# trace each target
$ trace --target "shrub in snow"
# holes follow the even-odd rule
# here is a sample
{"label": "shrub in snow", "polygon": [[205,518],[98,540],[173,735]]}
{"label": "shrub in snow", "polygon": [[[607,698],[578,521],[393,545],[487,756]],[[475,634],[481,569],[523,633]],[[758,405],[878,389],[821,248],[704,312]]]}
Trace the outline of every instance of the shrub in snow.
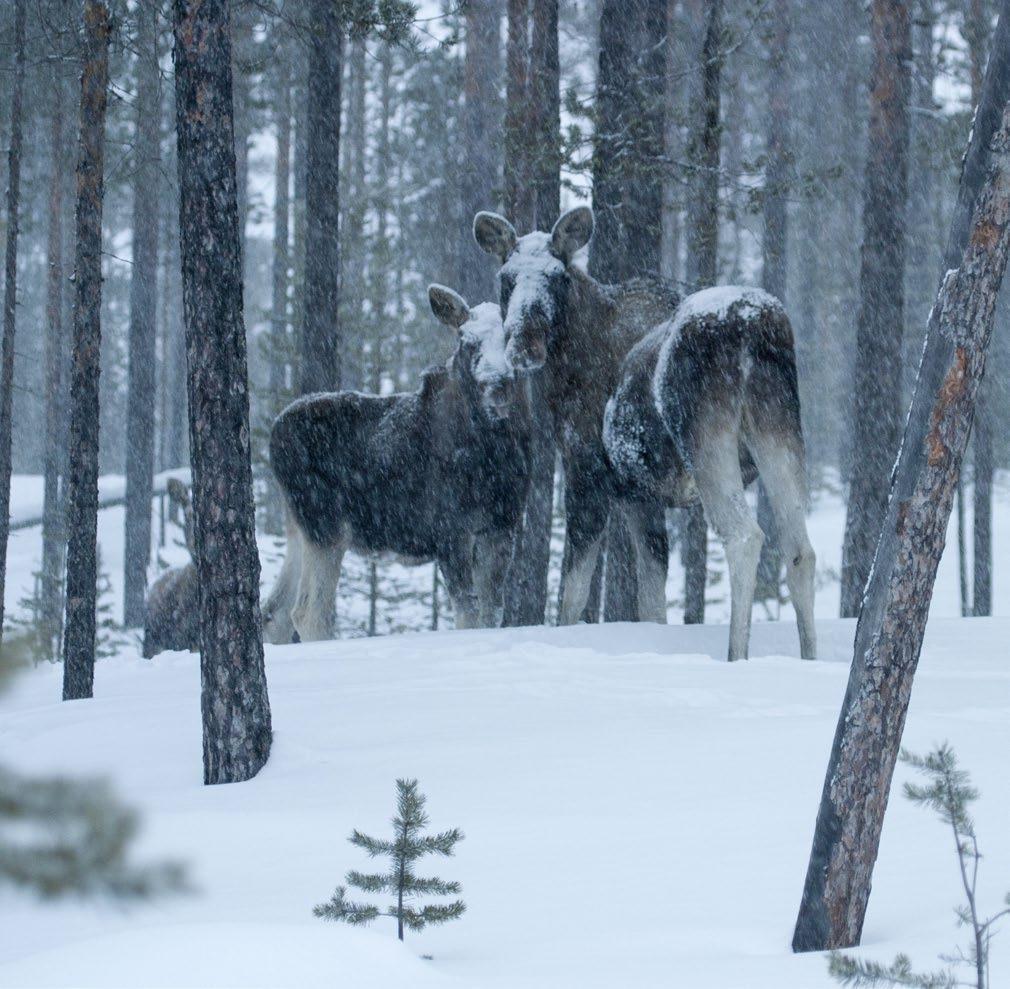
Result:
{"label": "shrub in snow", "polygon": [[460,830],[454,829],[433,835],[423,835],[429,819],[423,809],[427,798],[418,792],[416,780],[398,779],[397,784],[397,814],[393,819],[394,836],[392,840],[378,840],[355,830],[349,839],[351,843],[365,850],[370,857],[389,856],[390,866],[388,873],[365,874],[352,870],[346,874],[346,884],[367,893],[386,893],[396,898],[396,903],[383,910],[375,906],[346,900],[346,886],[339,886],[329,901],[314,908],[314,915],[325,919],[365,925],[381,915],[397,918],[399,940],[403,940],[404,925],[412,930],[458,918],[466,911],[464,902],[458,899],[449,903],[414,906],[407,902],[422,896],[451,896],[461,893],[461,884],[436,878],[420,878],[414,874],[413,864],[427,854],[453,855],[455,844],[465,837]]}
{"label": "shrub in snow", "polygon": [[973,970],[971,981],[960,980],[952,969],[922,974],[913,972],[907,955],[899,954],[890,967],[833,952],[829,960],[829,971],[842,985],[855,987],[906,986],[921,989],[953,989],[957,987],[989,988],[989,950],[995,922],[1010,914],[1010,894],[1005,898],[1007,908],[985,919],[980,916],[976,896],[978,871],[981,855],[969,807],[979,794],[971,784],[968,772],[958,768],[955,752],[945,743],[925,757],[902,750],[900,759],[927,777],[927,785],[905,783],[904,795],[915,803],[934,809],[950,829],[954,840],[966,903],[956,908],[958,924],[971,929],[972,939],[967,949],[958,948],[954,955],[943,958],[953,965],[970,966]]}
{"label": "shrub in snow", "polygon": [[[22,776],[0,766],[0,886],[7,884],[28,889],[47,899],[68,896],[106,896],[117,899],[136,899],[181,889],[186,884],[182,868],[170,862],[139,867],[128,860],[138,826],[137,815],[116,800],[107,786],[100,781],[77,781],[59,777],[41,778]],[[19,648],[7,645],[0,656],[0,688],[22,663]]]}

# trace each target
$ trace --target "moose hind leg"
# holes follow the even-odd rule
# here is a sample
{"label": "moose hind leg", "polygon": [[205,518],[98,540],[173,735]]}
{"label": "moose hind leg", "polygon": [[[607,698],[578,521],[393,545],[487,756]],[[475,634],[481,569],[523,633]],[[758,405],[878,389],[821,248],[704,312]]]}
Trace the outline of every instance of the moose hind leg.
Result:
{"label": "moose hind leg", "polygon": [[767,492],[775,518],[782,553],[786,568],[786,580],[797,618],[801,658],[816,659],[816,632],[814,620],[814,591],[816,556],[808,537],[806,522],[806,482],[804,458],[793,439],[770,435],[754,435],[747,440]]}
{"label": "moose hind leg", "polygon": [[512,532],[495,530],[477,536],[474,558],[474,579],[478,610],[479,628],[501,628],[504,614],[504,590],[513,548]]}
{"label": "moose hind leg", "polygon": [[571,625],[579,622],[588,602],[592,582],[601,548],[610,508],[608,498],[598,492],[577,491],[568,485],[566,492],[566,546],[563,579],[563,591],[558,620],[558,625]]}
{"label": "moose hind leg", "polygon": [[263,631],[265,641],[276,644],[292,643],[296,629],[290,615],[296,599],[301,567],[301,550],[302,536],[294,522],[289,519],[287,527],[287,542],[284,559],[280,573],[262,610]]}
{"label": "moose hind leg", "polygon": [[439,564],[453,607],[456,629],[467,629],[479,627],[479,613],[477,597],[474,587],[474,539],[468,536],[457,540],[440,554]]}
{"label": "moose hind leg", "polygon": [[637,578],[639,620],[667,624],[666,584],[669,552],[664,510],[661,505],[649,503],[635,503],[622,506],[635,551]]}
{"label": "moose hind leg", "polygon": [[339,579],[344,549],[343,545],[332,547],[321,547],[307,539],[303,542],[301,571],[295,604],[292,610],[292,620],[301,642],[328,640],[335,637],[336,625],[336,590]]}
{"label": "moose hind leg", "polygon": [[758,563],[764,535],[747,506],[740,467],[738,437],[735,429],[720,429],[699,442],[695,458],[695,479],[706,515],[724,543],[730,578],[731,600],[731,615],[728,657],[730,661],[747,658],[753,601]]}

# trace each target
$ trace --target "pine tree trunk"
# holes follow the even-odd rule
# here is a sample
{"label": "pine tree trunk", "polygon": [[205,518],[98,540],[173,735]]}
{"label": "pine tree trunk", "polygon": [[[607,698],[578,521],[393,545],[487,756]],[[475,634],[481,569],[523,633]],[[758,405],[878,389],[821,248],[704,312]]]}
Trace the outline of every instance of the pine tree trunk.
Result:
{"label": "pine tree trunk", "polygon": [[339,5],[327,0],[309,0],[309,62],[307,88],[304,289],[299,362],[299,393],[304,394],[339,389],[341,380],[339,298],[339,187],[342,23]]}
{"label": "pine tree trunk", "polygon": [[[769,65],[767,160],[763,204],[764,234],[762,244],[762,287],[786,304],[788,248],[788,227],[787,196],[789,180],[790,142],[789,126],[790,114],[790,70],[789,61],[791,0],[775,0],[772,12],[773,21]],[[778,602],[782,563],[773,514],[764,484],[760,483],[758,489],[757,519],[765,535],[758,566],[756,598]]]}
{"label": "pine tree trunk", "polygon": [[992,511],[994,467],[992,420],[990,411],[989,390],[983,384],[973,428],[974,483],[973,488],[973,578],[972,613],[976,616],[986,616],[992,613]]}
{"label": "pine tree trunk", "polygon": [[[528,228],[549,231],[560,213],[560,84],[558,42],[558,0],[532,0],[532,40],[528,65],[520,63],[526,37],[526,13],[522,4],[509,3],[508,106],[506,121],[506,164],[507,188],[514,198],[505,208],[525,233]],[[519,534],[506,589],[504,623],[510,627],[543,624],[547,602],[556,455],[553,426],[544,393],[542,371],[530,377],[529,390],[533,428],[530,451],[530,482],[522,528]],[[519,175],[528,175],[529,191],[519,187]],[[512,98],[519,99],[519,107],[513,107]],[[516,96],[521,90],[529,95]]]}
{"label": "pine tree trunk", "polygon": [[231,59],[227,0],[174,0],[176,101],[183,285],[186,334],[196,563],[200,593],[200,625],[204,778],[208,784],[242,781],[255,775],[267,760],[271,742],[271,719],[264,666],[259,601],[260,567],[256,544],[250,449],[248,385],[232,109]]}
{"label": "pine tree trunk", "polygon": [[523,232],[533,229],[535,208],[530,141],[533,129],[529,122],[531,103],[529,96],[530,55],[529,44],[530,18],[530,0],[507,0],[506,99],[504,122],[504,210],[516,229]]}
{"label": "pine tree trunk", "polygon": [[[270,400],[268,406],[269,421],[279,413],[287,386],[289,342],[288,333],[288,298],[290,259],[289,244],[291,133],[291,78],[286,45],[279,53],[277,103],[275,114],[277,134],[277,151],[273,213],[274,226],[272,268],[271,331],[269,380]],[[282,495],[272,472],[269,477],[265,524],[268,533],[280,534],[283,529]]]}
{"label": "pine tree trunk", "polygon": [[[692,290],[714,285],[717,277],[719,170],[721,140],[720,117],[721,102],[720,95],[722,58],[722,0],[689,0],[693,23],[705,25],[699,52],[695,118],[688,156],[696,171],[687,219],[688,252],[686,281]],[[702,507],[698,505],[684,511],[681,559],[685,569],[684,621],[689,624],[704,623],[707,568],[707,525]]]}
{"label": "pine tree trunk", "polygon": [[144,623],[147,568],[150,560],[151,506],[153,487],[156,384],[155,380],[159,222],[160,108],[160,69],[158,61],[158,10],[155,4],[140,4],[137,9],[137,106],[134,173],[133,256],[130,293],[129,364],[127,413],[124,581],[124,626],[138,627]]}
{"label": "pine tree trunk", "polygon": [[17,260],[20,200],[20,176],[23,134],[22,111],[25,69],[26,0],[16,0],[15,15],[15,39],[16,64],[11,109],[11,132],[8,156],[7,218],[2,353],[0,368],[0,639],[2,639],[10,506],[13,380],[16,318]]}
{"label": "pine tree trunk", "polygon": [[63,255],[66,156],[63,121],[65,110],[65,85],[60,67],[55,67],[53,77],[53,105],[51,113],[51,151],[47,253],[47,283],[45,361],[46,400],[41,582],[40,587],[40,616],[47,658],[57,658],[62,636],[63,608],[63,577],[66,547],[66,533],[64,523],[64,498],[60,492],[61,469],[66,441],[64,426],[67,400],[66,391],[63,297],[64,262]]}
{"label": "pine tree trunk", "polygon": [[1010,2],[1003,0],[999,25],[965,159],[944,262],[945,269],[958,268],[942,285],[932,313],[885,518],[857,626],[853,663],[827,771],[793,946],[797,952],[851,946],[860,938],[884,816],[938,566],[990,338],[995,303],[1005,269],[1010,232]]}
{"label": "pine tree trunk", "polygon": [[465,52],[463,71],[463,103],[461,120],[462,161],[461,190],[463,227],[459,235],[459,290],[471,305],[495,296],[494,262],[476,244],[470,230],[477,211],[495,209],[500,183],[502,149],[498,139],[501,127],[501,107],[499,94],[502,0],[482,0],[464,5]]}
{"label": "pine tree trunk", "polygon": [[907,0],[874,0],[872,5],[873,73],[871,81],[868,150],[864,191],[863,236],[854,398],[853,458],[843,551],[841,583],[841,615],[848,618],[857,615],[886,508],[891,474],[901,432],[901,382],[905,251],[905,220],[910,129],[911,23]]}
{"label": "pine tree trunk", "polygon": [[96,624],[97,538],[99,427],[99,382],[101,339],[101,261],[104,182],[104,134],[108,84],[109,12],[104,0],[84,0],[85,54],[82,77],[77,179],[74,335],[70,396],[70,457],[68,481],[68,534],[63,699],[91,698],[93,688]]}

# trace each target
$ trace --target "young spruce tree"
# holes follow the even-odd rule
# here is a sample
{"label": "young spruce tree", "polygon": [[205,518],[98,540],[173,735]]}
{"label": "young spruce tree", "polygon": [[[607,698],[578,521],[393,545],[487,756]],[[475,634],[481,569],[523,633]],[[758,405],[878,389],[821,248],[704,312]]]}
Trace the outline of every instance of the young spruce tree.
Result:
{"label": "young spruce tree", "polygon": [[349,839],[351,843],[364,849],[370,857],[390,856],[389,873],[365,874],[352,870],[346,874],[346,884],[367,893],[387,893],[396,897],[396,903],[384,910],[372,905],[347,901],[345,886],[339,886],[329,901],[314,908],[314,915],[325,919],[365,925],[381,915],[397,918],[399,939],[403,941],[405,925],[412,930],[420,930],[429,924],[439,924],[459,917],[465,912],[465,903],[458,899],[448,904],[429,904],[418,908],[405,902],[423,896],[449,896],[461,893],[461,884],[436,878],[421,878],[414,875],[413,864],[423,856],[434,853],[451,857],[455,846],[465,836],[458,828],[428,836],[422,834],[428,823],[428,817],[424,810],[426,797],[418,791],[418,781],[398,779],[397,784],[398,802],[397,813],[393,821],[394,840],[378,840],[355,830]]}

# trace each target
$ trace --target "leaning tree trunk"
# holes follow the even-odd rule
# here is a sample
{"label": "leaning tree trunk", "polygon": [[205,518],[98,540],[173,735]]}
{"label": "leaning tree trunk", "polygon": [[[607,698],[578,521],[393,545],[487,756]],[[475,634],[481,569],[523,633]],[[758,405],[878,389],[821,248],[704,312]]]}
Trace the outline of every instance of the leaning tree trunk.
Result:
{"label": "leaning tree trunk", "polygon": [[92,697],[95,658],[99,425],[99,382],[101,339],[101,259],[104,182],[104,133],[108,86],[109,12],[104,0],[85,0],[84,11],[85,54],[82,77],[77,175],[75,293],[70,399],[70,457],[68,473],[68,534],[63,696],[65,700]]}
{"label": "leaning tree trunk", "polygon": [[158,10],[155,4],[143,3],[138,6],[136,135],[134,173],[133,264],[131,269],[126,454],[124,585],[124,626],[137,627],[144,623],[146,589],[151,539],[151,504],[153,487],[156,386],[155,382],[159,219],[160,97],[160,69],[158,61]]}
{"label": "leaning tree trunk", "polygon": [[7,218],[7,238],[6,242],[2,355],[0,366],[0,639],[2,639],[11,482],[11,453],[13,378],[16,314],[17,247],[19,228],[20,171],[23,137],[22,112],[25,66],[26,0],[17,0],[15,11],[15,39],[16,63],[11,112],[11,134],[8,159]]}
{"label": "leaning tree trunk", "polygon": [[63,306],[64,253],[63,248],[67,149],[64,136],[65,82],[61,66],[54,66],[51,119],[51,167],[48,212],[46,329],[44,353],[46,391],[45,410],[45,435],[42,535],[42,554],[40,588],[40,618],[43,631],[43,650],[47,658],[54,659],[58,656],[62,634],[63,610],[63,575],[66,545],[66,533],[64,523],[65,491],[61,494],[60,486],[65,443],[66,381]]}
{"label": "leaning tree trunk", "polygon": [[298,391],[302,394],[335,390],[340,387],[339,252],[339,185],[342,25],[339,5],[329,0],[309,0],[309,60],[307,90],[304,288],[300,345]]}
{"label": "leaning tree trunk", "polygon": [[[789,48],[790,42],[791,0],[775,0],[772,13],[773,31],[770,48],[768,99],[768,130],[763,211],[764,232],[762,243],[762,287],[786,304],[788,245],[787,195],[789,182],[790,136],[789,132],[790,106]],[[774,517],[764,484],[758,486],[757,519],[765,535],[758,566],[756,598],[778,602],[779,597],[782,563]]]}
{"label": "leaning tree trunk", "polygon": [[[506,189],[513,198],[505,206],[518,228],[550,231],[560,212],[560,83],[558,41],[558,0],[532,0],[532,43],[528,63],[524,62],[528,27],[526,5],[510,0],[506,132]],[[529,390],[533,428],[530,453],[530,481],[522,527],[519,534],[506,590],[504,624],[514,626],[543,624],[546,611],[556,456],[553,427],[547,407],[542,370],[529,378]],[[521,175],[527,176],[528,186],[522,187]]]}
{"label": "leaning tree trunk", "polygon": [[[687,280],[689,287],[694,290],[714,285],[717,277],[719,165],[721,140],[720,123],[720,95],[722,50],[722,0],[705,0],[703,13],[699,0],[693,0],[699,20],[704,13],[704,39],[700,47],[697,94],[697,108],[688,158],[695,169],[692,198],[689,204],[687,222],[688,229]],[[685,579],[684,621],[690,624],[704,622],[707,563],[707,524],[701,504],[686,510],[681,542]]]}
{"label": "leaning tree trunk", "polygon": [[271,741],[271,719],[264,666],[259,599],[260,567],[256,544],[251,462],[246,344],[243,320],[242,274],[232,118],[231,59],[227,0],[175,0],[175,63],[179,185],[181,196],[180,225],[187,355],[196,565],[199,585],[204,777],[207,784],[241,781],[253,777],[268,759]]}
{"label": "leaning tree trunk", "polygon": [[901,428],[901,382],[907,180],[910,135],[911,51],[911,21],[908,0],[874,0],[872,7],[873,68],[870,97],[870,118],[864,192],[862,251],[855,379],[852,467],[844,538],[841,581],[841,616],[856,616],[871,567],[876,541],[887,506],[892,465],[897,452]]}
{"label": "leaning tree trunk", "polygon": [[[851,946],[860,940],[883,821],[933,589],[991,333],[995,303],[1006,265],[1010,226],[1010,0],[1003,0],[993,51],[971,133],[944,262],[947,272],[933,308],[891,492],[857,626],[853,663],[827,771],[793,946],[798,952]],[[991,168],[985,174],[991,144]]]}

